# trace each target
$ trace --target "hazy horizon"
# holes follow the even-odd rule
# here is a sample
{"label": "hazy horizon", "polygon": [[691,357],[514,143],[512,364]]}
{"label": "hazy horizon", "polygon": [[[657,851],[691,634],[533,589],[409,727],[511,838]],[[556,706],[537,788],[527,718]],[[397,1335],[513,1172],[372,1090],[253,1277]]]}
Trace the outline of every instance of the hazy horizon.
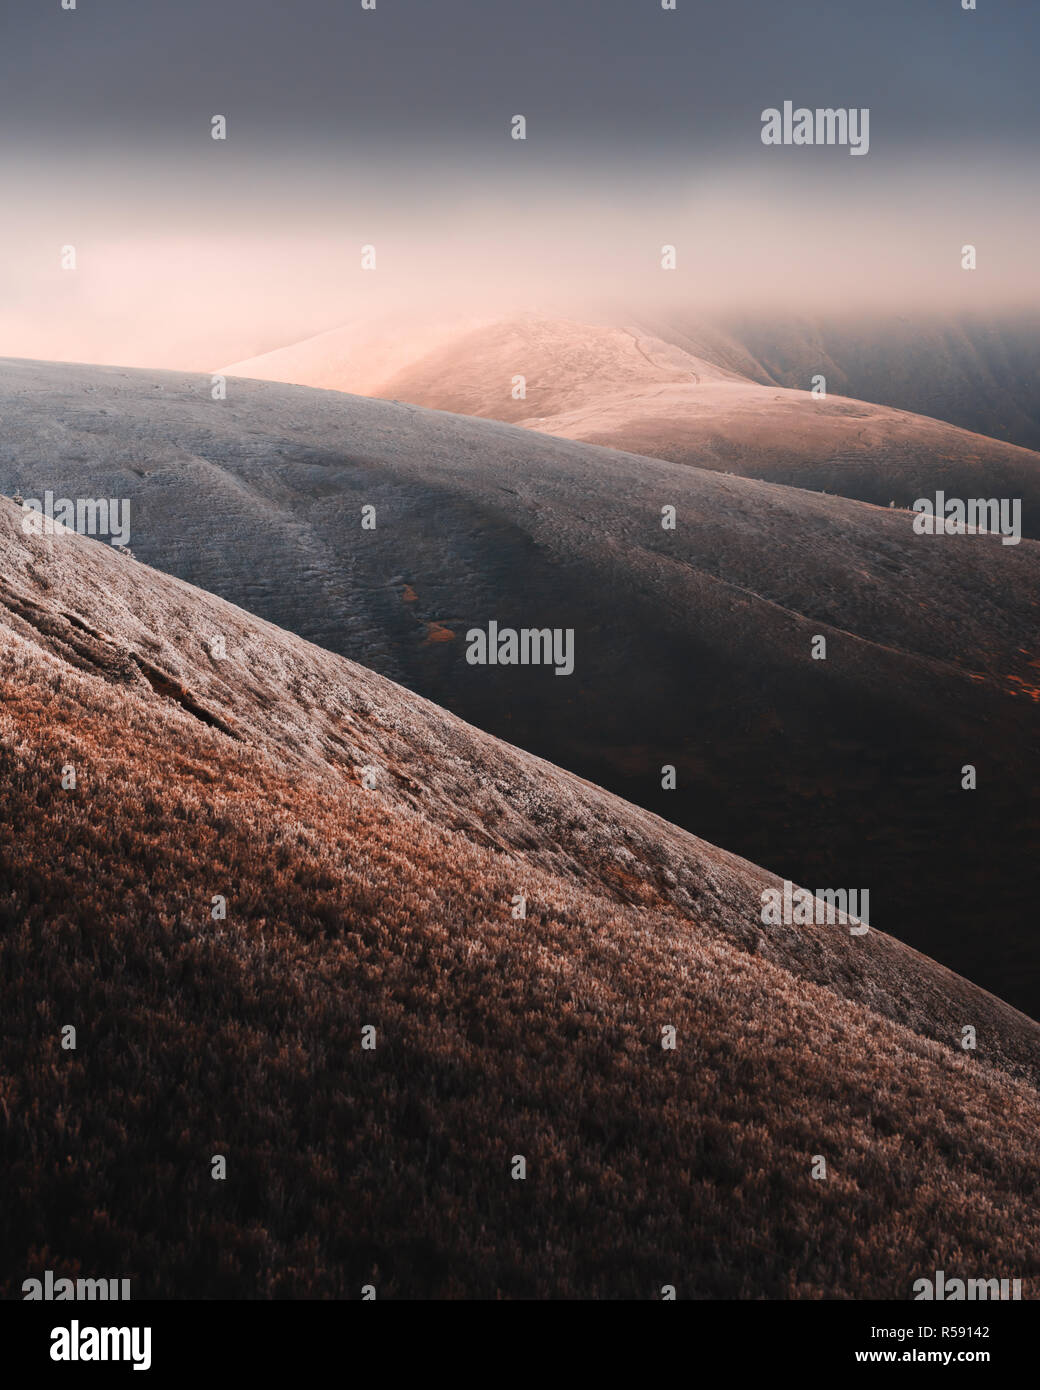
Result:
{"label": "hazy horizon", "polygon": [[[382,4],[374,11],[313,0],[299,13],[233,0],[213,12],[199,0],[156,11],[114,0],[102,8],[19,13],[0,61],[0,115],[8,135],[0,171],[13,195],[0,237],[0,355],[206,371],[355,320],[399,311],[496,315],[526,308],[579,315],[611,301],[713,314],[1016,312],[1040,307],[1040,274],[1032,246],[1040,193],[1024,182],[1034,123],[1029,35],[1040,19],[883,4],[822,17],[808,0],[778,10],[757,0],[740,0],[722,10],[531,0],[509,25],[475,0]],[[854,159],[844,147],[764,146],[760,113],[789,99],[810,108],[870,109],[869,154]],[[961,246],[977,248],[977,270],[961,269]],[[361,270],[362,246],[376,247],[377,270]],[[212,116],[227,117],[227,139],[211,139]],[[676,270],[660,269],[663,246],[676,247]],[[514,115],[526,117],[526,140],[510,138]],[[76,270],[61,269],[62,247],[75,247]]]}

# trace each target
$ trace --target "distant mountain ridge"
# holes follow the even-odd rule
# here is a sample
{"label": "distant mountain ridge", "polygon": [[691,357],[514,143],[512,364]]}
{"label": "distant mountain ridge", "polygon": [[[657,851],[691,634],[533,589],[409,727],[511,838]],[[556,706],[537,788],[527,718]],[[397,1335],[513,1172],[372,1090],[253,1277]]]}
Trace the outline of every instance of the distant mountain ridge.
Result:
{"label": "distant mountain ridge", "polygon": [[357,393],[518,424],[541,432],[703,467],[906,509],[922,496],[1021,498],[1024,534],[1040,537],[1040,455],[1020,442],[1040,442],[1040,330],[1034,341],[1027,329],[970,333],[962,327],[885,325],[842,331],[811,324],[738,324],[729,329],[681,316],[603,323],[531,315],[496,320],[412,325],[403,319],[353,324],[225,369],[231,374]]}

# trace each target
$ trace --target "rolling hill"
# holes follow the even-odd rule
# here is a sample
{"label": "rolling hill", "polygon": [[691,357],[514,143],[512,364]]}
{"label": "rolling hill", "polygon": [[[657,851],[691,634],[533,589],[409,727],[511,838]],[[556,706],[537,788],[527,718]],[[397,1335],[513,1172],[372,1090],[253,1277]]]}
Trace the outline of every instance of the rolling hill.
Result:
{"label": "rolling hill", "polygon": [[[1036,1274],[1040,1026],[882,932],[763,926],[758,907],[774,876],[481,731],[367,670],[84,536],[24,534],[20,510],[0,499],[0,795],[0,959],[7,1039],[0,1072],[7,1201],[0,1214],[0,1289],[10,1297],[37,1271],[130,1278],[133,1297],[356,1297],[370,1283],[382,1298],[658,1298],[667,1284],[681,1297],[910,1298],[913,1280],[936,1269],[1032,1279]],[[958,1046],[967,1023],[978,1029],[976,1052]]]}
{"label": "rolling hill", "polygon": [[[1035,1015],[1040,993],[1029,924],[1037,893],[1035,784],[1040,766],[1036,633],[1040,551],[1033,541],[1006,548],[994,536],[916,536],[907,513],[552,438],[514,427],[317,390],[232,380],[227,401],[212,400],[208,378],[7,361],[0,370],[1,486],[7,494],[130,498],[134,554],[331,650],[360,661],[476,724],[751,860],[813,887],[870,889],[873,922]],[[467,634],[491,623],[574,632],[575,672],[561,679],[544,666],[473,666],[466,661]],[[676,530],[662,529],[662,507],[676,507]],[[964,766],[976,768],[977,790],[962,790]],[[376,529],[362,529],[364,508],[375,508]],[[826,660],[812,658],[819,637],[827,639]]]}
{"label": "rolling hill", "polygon": [[[945,420],[963,428],[1036,451],[1040,446],[1040,323],[1035,312],[1024,309],[1019,313],[999,315],[880,315],[864,320],[818,317],[782,321],[746,317],[727,323],[728,334],[738,340],[747,356],[745,371],[753,379],[768,384],[803,387],[815,371],[825,371],[830,390]],[[676,315],[657,323],[657,332],[681,340],[685,326],[698,331],[685,315]]]}
{"label": "rolling hill", "polygon": [[[1040,537],[1040,453],[942,422],[958,404],[970,420],[997,424],[985,409],[970,413],[969,401],[1000,402],[1006,419],[1017,420],[1008,403],[1017,385],[1027,405],[1037,391],[1020,354],[1016,367],[1010,344],[986,357],[969,334],[935,330],[923,339],[892,340],[879,329],[865,337],[803,325],[740,325],[729,331],[685,317],[602,324],[530,315],[483,323],[367,322],[345,327],[227,368],[234,375],[347,391],[523,425],[550,434],[740,475],[902,508],[941,489],[950,497],[1020,497],[1024,535]],[[920,400],[943,420],[893,407],[904,400]],[[818,373],[826,378],[827,396],[811,391]],[[524,376],[525,395],[514,398],[515,376]]]}

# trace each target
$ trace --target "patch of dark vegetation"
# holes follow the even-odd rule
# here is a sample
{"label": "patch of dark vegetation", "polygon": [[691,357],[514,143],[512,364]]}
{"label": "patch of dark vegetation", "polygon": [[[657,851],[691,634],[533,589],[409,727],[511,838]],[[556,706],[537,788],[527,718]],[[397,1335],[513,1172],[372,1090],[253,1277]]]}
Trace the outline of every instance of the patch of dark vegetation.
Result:
{"label": "patch of dark vegetation", "polygon": [[148,662],[135,651],[131,657],[154,691],[165,698],[173,700],[196,719],[210,727],[216,728],[228,736],[237,740],[239,736],[225,720],[200,705],[179,681]]}

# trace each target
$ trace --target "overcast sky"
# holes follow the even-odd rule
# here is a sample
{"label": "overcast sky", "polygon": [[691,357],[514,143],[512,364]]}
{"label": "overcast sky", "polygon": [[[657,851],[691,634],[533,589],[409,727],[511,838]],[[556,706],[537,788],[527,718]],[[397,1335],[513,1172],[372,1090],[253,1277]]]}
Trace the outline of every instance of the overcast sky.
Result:
{"label": "overcast sky", "polygon": [[658,0],[380,0],[372,13],[353,0],[81,0],[76,12],[62,12],[57,0],[5,0],[0,62],[0,103],[5,135],[47,150],[53,140],[84,149],[102,137],[122,150],[189,149],[208,114],[227,113],[243,146],[258,141],[361,142],[401,157],[436,146],[457,159],[493,159],[508,115],[528,114],[531,138],[563,155],[583,152],[598,159],[701,157],[755,150],[761,109],[789,98],[809,106],[870,106],[874,117],[876,152],[955,148],[980,140],[1026,154],[1035,148],[1040,8],[1033,0],[979,0],[979,11],[963,12],[959,0],[679,0],[675,12],[662,11]]}
{"label": "overcast sky", "polygon": [[[367,298],[478,282],[540,285],[637,280],[665,241],[681,245],[675,293],[868,295],[880,300],[1036,297],[1038,0],[981,0],[975,13],[956,0],[679,0],[673,13],[654,0],[382,0],[369,12],[356,0],[82,0],[68,13],[54,0],[4,0],[0,32],[0,164],[5,214],[0,230],[0,353],[62,356],[88,354],[168,366],[245,356],[290,335],[331,326]],[[809,107],[870,108],[870,154],[857,159],[841,148],[764,147],[760,112],[787,99]],[[371,240],[384,252],[381,279],[357,277],[357,246]],[[157,333],[132,347],[127,326],[146,301]],[[980,244],[979,273],[969,284],[953,253],[969,240]],[[56,245],[75,244],[81,261],[75,282],[56,271]],[[227,116],[228,140],[210,139],[210,118]],[[528,119],[526,142],[508,138],[514,114]]]}

